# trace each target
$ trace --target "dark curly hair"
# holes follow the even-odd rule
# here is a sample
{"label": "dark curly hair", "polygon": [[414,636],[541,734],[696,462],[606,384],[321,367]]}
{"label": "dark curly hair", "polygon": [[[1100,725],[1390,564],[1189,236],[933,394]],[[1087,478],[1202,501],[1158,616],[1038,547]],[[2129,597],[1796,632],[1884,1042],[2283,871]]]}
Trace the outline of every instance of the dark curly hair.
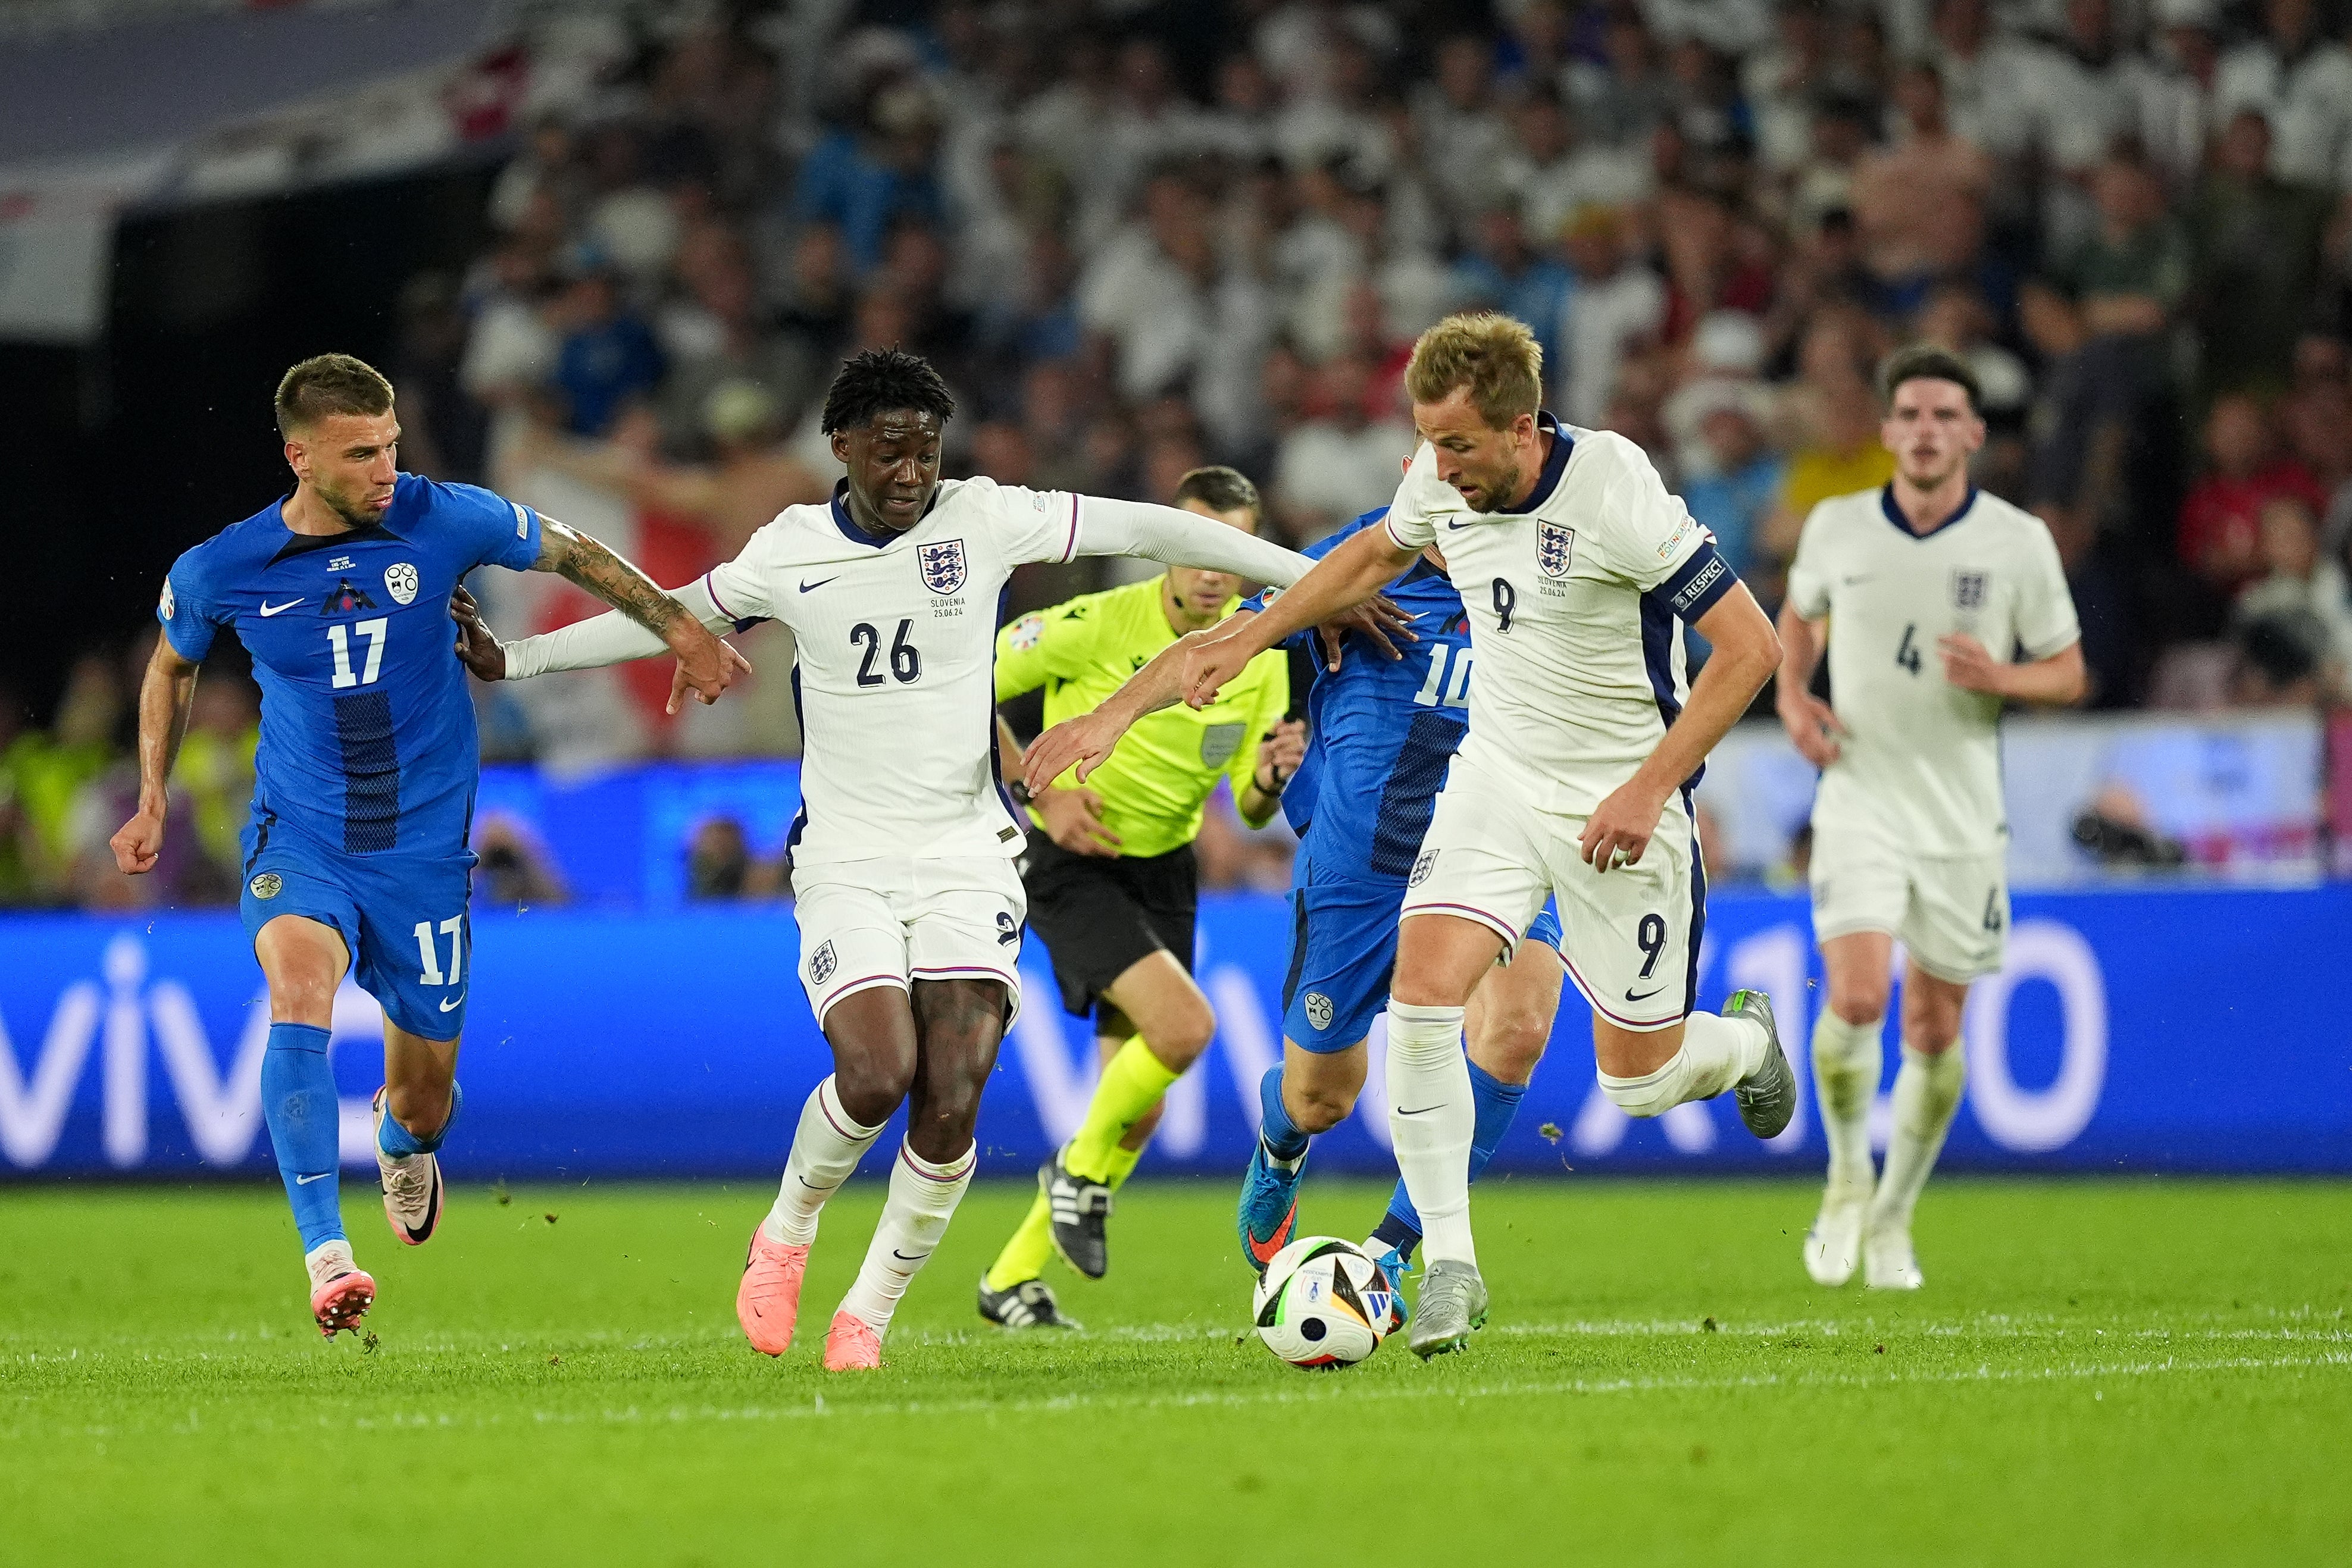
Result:
{"label": "dark curly hair", "polygon": [[933,414],[943,423],[954,413],[955,401],[946,383],[930,363],[919,355],[893,348],[866,350],[845,361],[830,386],[822,412],[821,430],[825,435],[867,424],[879,414],[906,409]]}

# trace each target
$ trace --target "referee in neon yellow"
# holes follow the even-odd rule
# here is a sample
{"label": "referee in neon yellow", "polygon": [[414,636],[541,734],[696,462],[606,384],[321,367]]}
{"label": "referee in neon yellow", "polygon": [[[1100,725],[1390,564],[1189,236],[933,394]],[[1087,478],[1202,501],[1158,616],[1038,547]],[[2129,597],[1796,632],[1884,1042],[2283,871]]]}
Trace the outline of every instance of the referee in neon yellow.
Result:
{"label": "referee in neon yellow", "polygon": [[[1030,928],[1045,940],[1068,1013],[1093,1014],[1104,1068],[1077,1134],[1039,1170],[1040,1197],[979,1286],[980,1313],[1006,1328],[1070,1327],[1041,1274],[1055,1251],[1087,1278],[1104,1276],[1112,1195],[1131,1172],[1159,1118],[1163,1092],[1204,1051],[1217,1027],[1211,1006],[1192,977],[1198,880],[1192,843],[1219,779],[1229,778],[1240,816],[1253,828],[1269,821],[1304,752],[1304,725],[1286,719],[1290,686],[1286,657],[1278,648],[1261,654],[1205,709],[1176,705],[1139,721],[1085,786],[1055,786],[1024,801],[1035,826],[1023,866]],[[1215,626],[1237,608],[1242,581],[1231,574],[1172,567],[1163,576],[1072,600],[1011,622],[998,635],[994,693],[1000,703],[1044,685],[1047,727],[1091,710],[1152,658],[1185,634]],[[1173,497],[1178,506],[1255,533],[1261,511],[1255,486],[1234,469],[1212,465],[1185,474]],[[1007,778],[1020,778],[1017,752],[1006,732]]]}

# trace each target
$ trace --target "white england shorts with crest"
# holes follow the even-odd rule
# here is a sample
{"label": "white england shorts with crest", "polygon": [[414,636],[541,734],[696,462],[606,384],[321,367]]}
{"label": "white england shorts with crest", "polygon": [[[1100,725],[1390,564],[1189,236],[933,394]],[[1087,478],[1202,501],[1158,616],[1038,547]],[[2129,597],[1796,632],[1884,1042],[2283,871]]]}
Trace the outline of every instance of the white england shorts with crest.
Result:
{"label": "white england shorts with crest", "polygon": [[1696,1003],[1696,957],[1705,921],[1705,876],[1686,802],[1680,792],[1670,798],[1640,862],[1601,873],[1581,860],[1579,841],[1587,819],[1536,810],[1517,791],[1465,756],[1455,755],[1410,878],[1400,920],[1424,914],[1449,915],[1486,925],[1501,936],[1508,953],[1550,895],[1556,898],[1562,957],[1575,984],[1595,1011],[1627,1030],[1650,1031],[1669,1028],[1687,1016]]}
{"label": "white england shorts with crest", "polygon": [[1013,861],[994,856],[879,858],[794,867],[795,917],[802,936],[798,972],[820,1029],[835,1003],[860,991],[888,986],[908,992],[915,980],[996,979],[1006,991],[1006,1028],[1021,1008],[1018,965],[1027,901]]}

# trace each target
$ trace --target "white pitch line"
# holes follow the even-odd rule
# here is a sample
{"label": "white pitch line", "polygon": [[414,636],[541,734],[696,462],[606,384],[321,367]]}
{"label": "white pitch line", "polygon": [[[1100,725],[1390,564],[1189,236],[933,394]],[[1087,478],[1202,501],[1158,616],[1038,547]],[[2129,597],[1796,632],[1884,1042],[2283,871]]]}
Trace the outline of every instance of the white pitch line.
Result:
{"label": "white pitch line", "polygon": [[1832,1375],[1531,1380],[1461,1385],[1437,1382],[1354,1386],[1338,1378],[1318,1378],[1312,1386],[1108,1398],[1083,1394],[1011,1401],[972,1399],[826,1405],[820,1395],[812,1405],[639,1411],[635,1406],[588,1416],[535,1410],[530,1417],[536,1424],[679,1424],[858,1416],[1063,1413],[1076,1410],[1149,1410],[1248,1407],[1349,1400],[1471,1399],[1651,1393],[1725,1392],[1746,1389],[1837,1388],[1871,1389],[1915,1384],[1954,1385],[2146,1378],[2184,1374],[2324,1368],[2352,1369],[2352,1355],[2317,1356],[2065,1364],[2053,1367],[1893,1375],[1872,1377]]}

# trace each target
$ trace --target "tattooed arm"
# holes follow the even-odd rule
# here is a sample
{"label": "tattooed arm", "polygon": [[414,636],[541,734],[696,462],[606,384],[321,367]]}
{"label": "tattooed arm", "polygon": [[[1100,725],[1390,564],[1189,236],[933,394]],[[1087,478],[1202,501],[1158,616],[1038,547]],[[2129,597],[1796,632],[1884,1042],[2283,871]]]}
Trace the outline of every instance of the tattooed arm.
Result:
{"label": "tattooed arm", "polygon": [[707,705],[716,702],[736,674],[734,659],[710,631],[641,571],[593,538],[551,519],[541,517],[542,549],[531,570],[558,573],[655,634],[677,655],[679,681]]}

